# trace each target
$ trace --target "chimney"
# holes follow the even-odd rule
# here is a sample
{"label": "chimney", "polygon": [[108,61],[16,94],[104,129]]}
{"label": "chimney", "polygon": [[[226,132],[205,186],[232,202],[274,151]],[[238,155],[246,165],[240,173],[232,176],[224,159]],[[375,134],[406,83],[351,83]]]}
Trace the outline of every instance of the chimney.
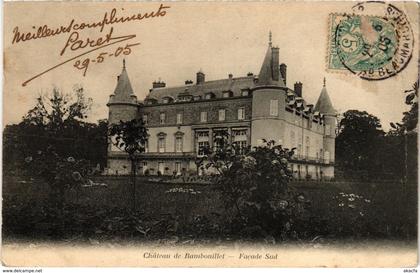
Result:
{"label": "chimney", "polygon": [[252,72],[248,72],[247,75],[248,77],[253,76],[253,73]]}
{"label": "chimney", "polygon": [[278,67],[279,67],[279,48],[277,47],[273,47],[272,50],[272,59],[271,63],[272,75],[272,79],[275,81],[279,81],[279,77],[280,75]]}
{"label": "chimney", "polygon": [[230,80],[231,79],[233,78],[233,75],[231,74],[228,75]]}
{"label": "chimney", "polygon": [[201,84],[205,82],[205,74],[200,70],[201,71],[197,72],[196,77],[196,84]]}
{"label": "chimney", "polygon": [[280,74],[283,79],[285,85],[287,85],[286,76],[287,78],[287,65],[283,63],[280,66]]}
{"label": "chimney", "polygon": [[191,84],[194,82],[191,80],[186,80],[185,83],[185,85]]}
{"label": "chimney", "polygon": [[158,80],[160,81],[154,81],[153,84],[153,88],[161,88],[166,87],[166,83],[162,81]]}
{"label": "chimney", "polygon": [[298,97],[302,97],[302,83],[300,82],[296,82],[294,85],[294,91]]}

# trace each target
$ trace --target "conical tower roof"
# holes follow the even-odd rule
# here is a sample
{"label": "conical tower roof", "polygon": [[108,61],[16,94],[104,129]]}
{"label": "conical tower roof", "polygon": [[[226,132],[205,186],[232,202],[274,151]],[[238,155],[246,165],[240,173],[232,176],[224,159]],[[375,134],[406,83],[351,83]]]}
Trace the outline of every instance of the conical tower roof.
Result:
{"label": "conical tower roof", "polygon": [[134,94],[132,86],[129,79],[127,71],[125,65],[125,60],[123,60],[123,68],[121,73],[118,77],[116,88],[115,88],[113,97],[112,102],[133,102],[133,98],[137,98]]}
{"label": "conical tower roof", "polygon": [[327,91],[326,86],[326,81],[324,77],[324,84],[317,102],[315,106],[314,110],[324,114],[330,114],[335,115],[336,113],[336,111],[333,106],[330,98]]}
{"label": "conical tower roof", "polygon": [[273,48],[271,38],[271,31],[269,37],[269,43],[264,60],[258,75],[258,81],[257,85],[261,86],[268,85],[276,85],[281,87],[285,87],[284,83],[280,76],[279,65],[279,61],[278,48]]}
{"label": "conical tower roof", "polygon": [[273,85],[272,65],[272,49],[271,45],[269,45],[262,65],[258,76],[258,85]]}

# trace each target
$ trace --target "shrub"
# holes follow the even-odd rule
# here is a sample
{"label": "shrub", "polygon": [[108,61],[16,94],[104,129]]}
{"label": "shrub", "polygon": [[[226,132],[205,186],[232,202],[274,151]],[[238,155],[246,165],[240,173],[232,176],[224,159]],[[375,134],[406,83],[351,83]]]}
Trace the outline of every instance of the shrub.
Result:
{"label": "shrub", "polygon": [[233,211],[233,216],[227,223],[227,231],[240,236],[255,238],[259,237],[272,236],[283,239],[290,237],[294,232],[294,224],[299,218],[304,216],[306,200],[304,196],[296,194],[289,186],[292,176],[292,171],[288,166],[288,161],[295,151],[286,149],[280,145],[276,145],[274,141],[263,141],[263,145],[259,147],[240,149],[234,145],[228,145],[223,137],[215,139],[217,149],[208,148],[203,152],[207,155],[201,160],[200,165],[216,171],[219,175],[214,178],[217,188],[221,193],[222,199],[227,209]]}

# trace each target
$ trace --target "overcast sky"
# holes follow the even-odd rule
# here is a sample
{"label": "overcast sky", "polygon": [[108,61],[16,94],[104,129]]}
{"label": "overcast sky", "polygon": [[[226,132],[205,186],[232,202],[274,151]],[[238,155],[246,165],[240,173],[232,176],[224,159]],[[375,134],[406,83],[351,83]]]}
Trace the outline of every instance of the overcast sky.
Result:
{"label": "overcast sky", "polygon": [[[273,45],[280,47],[280,61],[287,64],[287,85],[292,88],[295,81],[303,82],[303,96],[310,103],[315,103],[322,87],[323,76],[327,78],[327,89],[335,108],[341,112],[351,109],[365,110],[379,117],[385,129],[389,129],[389,122],[402,120],[402,112],[406,110],[403,90],[410,88],[417,78],[418,48],[416,44],[412,59],[408,65],[398,76],[380,81],[369,82],[349,73],[331,73],[326,70],[328,34],[328,14],[334,12],[349,12],[353,3],[299,2],[293,3],[165,3],[171,6],[165,17],[114,25],[114,36],[137,34],[130,43],[139,42],[130,55],[126,56],[126,68],[137,97],[142,100],[148,92],[154,80],[162,79],[168,86],[181,85],[187,79],[195,80],[195,74],[200,68],[206,75],[206,80],[226,78],[230,72],[236,77],[245,75],[249,72],[258,73],[268,44],[268,31],[273,31]],[[58,3],[5,3],[4,47],[5,51],[4,125],[19,122],[24,114],[32,107],[39,92],[51,90],[54,85],[68,93],[74,84],[81,84],[94,102],[89,118],[90,122],[106,118],[108,111],[106,104],[116,85],[116,79],[122,68],[122,56],[107,56],[102,64],[91,63],[84,78],[81,71],[73,67],[74,61],[61,66],[32,81],[24,88],[21,83],[46,69],[88,50],[80,49],[60,56],[60,52],[66,43],[69,34],[12,44],[13,30],[17,25],[22,32],[32,31],[32,26],[38,27],[47,24],[51,27],[67,26],[71,20],[90,22],[100,21],[105,13],[116,7],[118,16],[156,10],[160,3]],[[396,3],[406,13],[414,31],[414,37],[418,37],[418,16],[415,5]],[[83,30],[79,33],[81,39],[102,37],[109,32],[110,26],[106,26],[101,34],[98,29]],[[93,59],[101,52],[113,53],[120,43],[84,56]]]}

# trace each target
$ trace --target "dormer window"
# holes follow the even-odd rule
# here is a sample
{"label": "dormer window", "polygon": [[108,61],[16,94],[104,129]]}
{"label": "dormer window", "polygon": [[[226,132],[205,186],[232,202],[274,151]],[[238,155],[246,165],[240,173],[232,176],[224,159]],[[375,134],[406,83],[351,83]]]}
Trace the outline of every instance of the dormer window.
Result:
{"label": "dormer window", "polygon": [[205,99],[211,99],[215,97],[215,94],[211,92],[205,94]]}
{"label": "dormer window", "polygon": [[175,100],[171,97],[168,96],[164,97],[163,96],[162,103],[164,103],[165,104],[173,102]]}
{"label": "dormer window", "polygon": [[153,98],[146,98],[145,100],[145,104],[148,105],[152,105],[157,103],[157,100]]}
{"label": "dormer window", "polygon": [[161,114],[160,112],[160,124],[165,124],[166,119],[166,115],[163,111]]}
{"label": "dormer window", "polygon": [[233,96],[233,95],[232,91],[224,91],[223,94],[223,98],[228,98]]}
{"label": "dormer window", "polygon": [[225,121],[226,114],[226,110],[224,109],[220,109],[218,113],[218,120],[221,121]]}
{"label": "dormer window", "polygon": [[191,101],[193,97],[192,95],[187,92],[185,92],[178,95],[178,100],[181,101]]}

